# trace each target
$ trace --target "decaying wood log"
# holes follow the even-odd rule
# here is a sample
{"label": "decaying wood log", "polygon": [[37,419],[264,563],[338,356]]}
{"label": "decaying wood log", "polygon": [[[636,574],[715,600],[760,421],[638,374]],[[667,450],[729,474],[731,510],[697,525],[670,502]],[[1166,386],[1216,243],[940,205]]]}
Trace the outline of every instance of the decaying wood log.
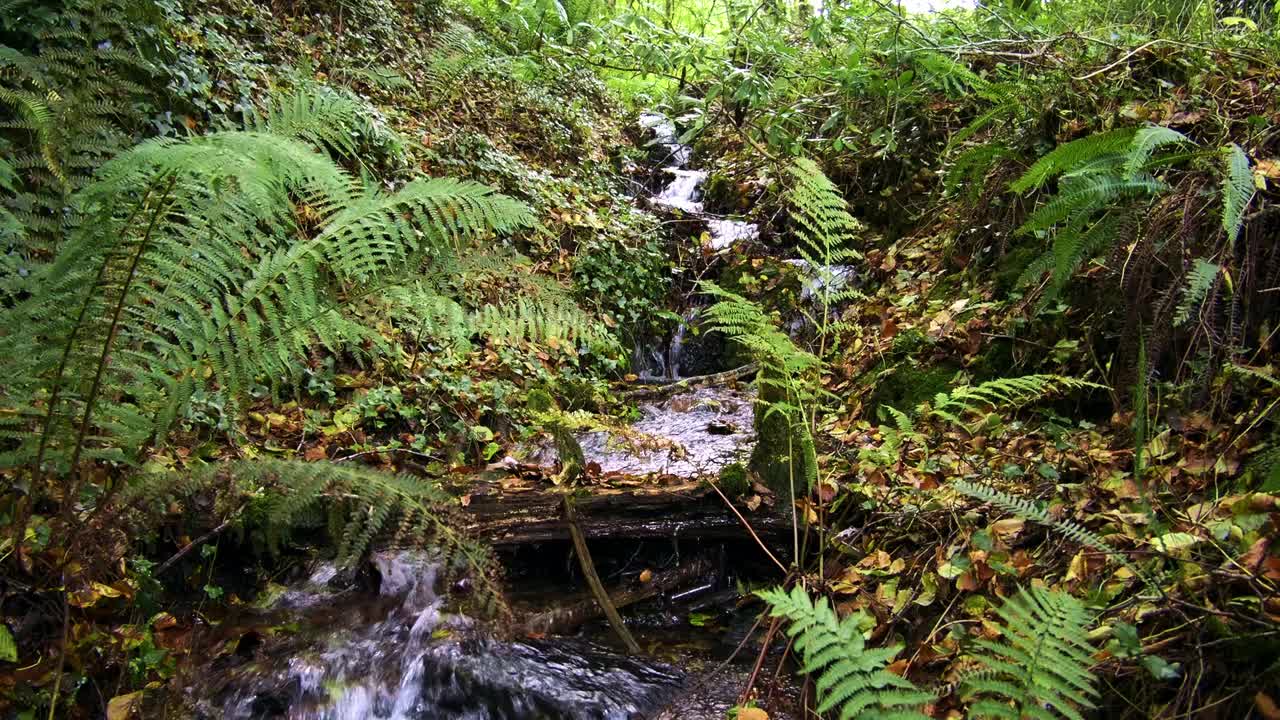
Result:
{"label": "decaying wood log", "polygon": [[[664,485],[650,482],[631,486],[594,487],[576,500],[580,528],[586,539],[669,538],[724,539],[749,537],[739,521],[705,482],[684,482]],[[562,517],[561,504],[565,490],[557,487],[543,487],[514,492],[504,492],[496,488],[475,488],[463,512],[467,519],[467,528],[474,536],[498,547],[570,539],[570,533]],[[761,538],[776,538],[790,533],[790,521],[771,512],[743,512]]]}

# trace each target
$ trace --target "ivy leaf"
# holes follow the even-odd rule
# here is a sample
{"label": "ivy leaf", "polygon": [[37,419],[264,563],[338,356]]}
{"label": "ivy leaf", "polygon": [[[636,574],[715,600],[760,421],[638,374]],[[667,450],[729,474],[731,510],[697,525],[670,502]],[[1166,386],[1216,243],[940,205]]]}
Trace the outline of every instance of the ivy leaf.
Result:
{"label": "ivy leaf", "polygon": [[1144,655],[1141,660],[1141,664],[1150,672],[1152,676],[1158,680],[1165,681],[1170,681],[1181,677],[1182,672],[1181,667],[1181,663],[1169,663],[1161,657],[1156,655]]}

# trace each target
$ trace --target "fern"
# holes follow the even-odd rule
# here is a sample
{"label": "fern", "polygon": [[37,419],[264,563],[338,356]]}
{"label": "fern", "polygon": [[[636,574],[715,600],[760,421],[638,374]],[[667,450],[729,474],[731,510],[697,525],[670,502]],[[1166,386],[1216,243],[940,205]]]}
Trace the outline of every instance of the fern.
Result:
{"label": "fern", "polygon": [[337,547],[337,564],[350,567],[360,561],[376,540],[394,546],[433,547],[442,565],[454,572],[469,571],[490,607],[497,607],[501,597],[496,563],[485,546],[453,529],[458,523],[452,513],[457,501],[432,480],[406,475],[396,475],[356,466],[321,462],[311,463],[266,458],[199,467],[181,474],[144,474],[134,478],[123,495],[123,505],[133,510],[141,523],[191,502],[196,496],[213,492],[216,507],[229,516],[238,509],[235,522],[240,531],[249,533],[263,550],[275,555],[297,529],[328,529]]}
{"label": "fern", "polygon": [[988,669],[963,683],[966,696],[978,698],[970,707],[971,716],[1009,719],[1066,717],[1072,720],[1083,720],[1080,710],[1094,707],[1090,699],[1097,696],[1090,667],[1092,663],[1086,632],[1090,620],[1082,604],[1070,595],[1032,587],[1022,589],[996,611],[1003,621],[1004,642],[977,639],[975,643],[988,652],[974,656],[976,661]]}
{"label": "fern", "polygon": [[1109,207],[1120,200],[1146,197],[1167,191],[1167,185],[1149,176],[1140,176],[1129,179],[1107,174],[1089,174],[1073,178],[1064,184],[1060,192],[1036,210],[1016,232],[1026,234],[1048,229],[1074,216],[1086,217]]}
{"label": "fern", "polygon": [[992,142],[976,145],[966,150],[955,157],[944,178],[944,190],[950,194],[956,194],[963,187],[971,201],[980,193],[987,175],[996,162],[1010,155],[1009,149],[1001,143]]}
{"label": "fern", "polygon": [[1023,175],[1009,187],[1013,192],[1021,193],[1040,188],[1053,177],[1105,156],[1112,156],[1121,153],[1131,146],[1136,134],[1133,128],[1125,128],[1091,135],[1060,145],[1040,159]]}
{"label": "fern", "polygon": [[473,314],[472,322],[477,331],[491,340],[500,343],[523,341],[554,346],[582,344],[593,350],[604,352],[616,350],[616,341],[604,325],[571,302],[545,303],[520,296],[513,301],[485,306]]}
{"label": "fern", "polygon": [[1222,217],[1222,224],[1229,242],[1235,242],[1244,220],[1244,213],[1252,200],[1255,190],[1249,160],[1239,145],[1233,143],[1222,150],[1225,163],[1225,170],[1221,193],[1223,206]]}
{"label": "fern", "polygon": [[408,329],[408,334],[412,335],[415,355],[421,343],[431,341],[457,355],[465,355],[473,349],[470,340],[474,330],[465,310],[458,302],[427,287],[421,281],[413,284],[390,288],[383,296],[383,301],[388,308],[390,316]]}
{"label": "fern", "polygon": [[856,290],[838,274],[844,270],[841,266],[861,257],[852,244],[863,228],[849,213],[847,204],[836,186],[828,179],[815,162],[807,158],[797,158],[790,170],[792,185],[786,196],[791,208],[790,216],[799,239],[798,252],[815,276],[815,295],[821,310],[821,318],[808,318],[816,325],[824,343],[838,329],[830,323],[831,307],[857,296]]}
{"label": "fern", "polygon": [[1125,175],[1131,178],[1138,177],[1157,150],[1167,146],[1174,145],[1190,144],[1191,140],[1181,133],[1164,126],[1152,125],[1147,125],[1136,132],[1127,152],[1124,167]]}
{"label": "fern", "polygon": [[83,459],[130,459],[162,438],[196,388],[214,382],[234,403],[256,382],[287,383],[298,373],[295,361],[318,346],[336,349],[379,339],[341,311],[344,304],[422,263],[424,257],[448,253],[492,232],[512,231],[531,222],[527,207],[478,184],[447,179],[416,180],[391,195],[363,186],[315,149],[292,137],[298,126],[289,124],[285,136],[266,132],[224,132],[185,141],[155,140],[139,145],[104,166],[96,182],[76,195],[77,205],[92,219],[31,285],[38,290],[12,307],[0,345],[9,388],[7,410],[31,431],[4,462],[35,467],[37,477],[66,474]]}
{"label": "fern", "polygon": [[814,602],[802,587],[796,586],[788,593],[780,588],[757,592],[770,606],[770,615],[788,620],[787,634],[795,639],[795,646],[804,663],[800,673],[816,675],[816,688],[819,701],[818,714],[836,711],[842,720],[857,718],[864,720],[913,720],[927,718],[920,708],[933,697],[907,680],[885,669],[888,661],[898,654],[900,647],[866,649],[858,617],[852,616],[840,620],[825,597]]}
{"label": "fern", "polygon": [[1203,302],[1209,293],[1221,271],[1220,265],[1206,261],[1202,258],[1197,258],[1194,262],[1193,267],[1188,274],[1182,299],[1176,309],[1174,320],[1175,325],[1184,325]]}
{"label": "fern", "polygon": [[246,112],[245,129],[301,140],[315,147],[327,149],[345,157],[355,156],[354,134],[361,124],[362,109],[356,101],[321,85],[308,83],[289,94],[278,96],[261,109],[250,107]]}
{"label": "fern", "polygon": [[759,305],[734,292],[726,290],[711,282],[705,281],[698,285],[701,291],[715,301],[705,312],[713,329],[723,333],[741,345],[750,356],[787,384],[790,391],[799,393],[799,399],[811,399],[816,391],[812,389],[803,389],[802,377],[822,364],[816,356],[799,348],[790,337],[779,329],[773,318],[767,315]]}
{"label": "fern", "polygon": [[967,496],[993,505],[1004,511],[1022,518],[1032,520],[1051,528],[1076,543],[1104,553],[1117,559],[1136,576],[1145,579],[1144,575],[1128,561],[1127,556],[1111,545],[1101,537],[1074,521],[1056,519],[1030,500],[1012,495],[980,483],[972,483],[962,480],[955,480],[949,486]]}
{"label": "fern", "polygon": [[22,179],[7,207],[25,226],[23,242],[15,248],[28,262],[46,263],[83,219],[70,201],[70,196],[90,182],[94,170],[108,158],[128,146],[141,131],[151,108],[143,82],[156,72],[139,50],[138,21],[153,9],[145,0],[67,0],[51,5],[40,0],[14,0],[0,15],[0,31],[7,37],[20,39],[24,51],[0,45],[0,108],[10,108],[17,117],[8,125],[14,167]]}
{"label": "fern", "polygon": [[985,382],[975,386],[964,386],[953,388],[949,393],[937,393],[931,404],[922,404],[920,410],[959,424],[961,414],[986,408],[995,408],[1007,406],[1020,407],[1052,395],[1078,390],[1104,388],[1102,385],[1074,378],[1056,375],[1039,374],[1010,378],[1001,378]]}
{"label": "fern", "polygon": [[1050,300],[1061,292],[1083,262],[1118,242],[1123,231],[1133,225],[1129,219],[1154,196],[1169,190],[1167,185],[1149,174],[1148,170],[1156,164],[1155,154],[1163,148],[1191,143],[1182,133],[1158,126],[1148,126],[1138,129],[1125,129],[1092,135],[1060,146],[1040,160],[1010,187],[1019,192],[1039,188],[1051,178],[1061,176],[1057,193],[1041,204],[1016,231],[1020,234],[1052,233],[1053,246],[1047,253],[1031,263],[1020,278],[1020,284],[1030,284],[1048,269],[1053,271],[1052,283],[1042,302]]}

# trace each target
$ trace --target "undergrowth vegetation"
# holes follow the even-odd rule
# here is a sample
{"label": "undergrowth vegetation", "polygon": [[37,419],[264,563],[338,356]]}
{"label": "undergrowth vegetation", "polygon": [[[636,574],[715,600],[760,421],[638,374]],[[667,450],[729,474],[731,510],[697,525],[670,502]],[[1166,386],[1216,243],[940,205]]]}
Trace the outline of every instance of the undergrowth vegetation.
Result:
{"label": "undergrowth vegetation", "polygon": [[[1280,547],[1280,376],[1273,352],[1280,323],[1280,7],[1274,2],[1035,0],[917,12],[904,3],[719,2],[178,0],[0,0],[0,564],[0,711],[23,717],[122,717],[118,700],[182,689],[179,669],[200,671],[201,647],[159,627],[193,629],[323,555],[353,574],[389,544],[431,549],[451,579],[478,589],[460,601],[499,619],[506,615],[498,567],[482,541],[461,531],[477,477],[506,472],[554,493],[615,489],[572,438],[639,417],[632,386],[654,341],[725,342],[721,360],[754,376],[756,443],[745,482],[722,490],[746,525],[777,511],[790,523],[783,573],[749,600],[765,610],[765,647],[786,633],[805,681],[793,710],[807,717],[1280,717]],[[655,156],[666,141],[634,122],[639,110],[670,117],[705,179],[698,213],[641,201],[668,180]],[[559,474],[519,465],[548,435],[567,455]],[[759,230],[712,247],[712,220],[751,220]],[[747,686],[741,714],[768,696]]]}

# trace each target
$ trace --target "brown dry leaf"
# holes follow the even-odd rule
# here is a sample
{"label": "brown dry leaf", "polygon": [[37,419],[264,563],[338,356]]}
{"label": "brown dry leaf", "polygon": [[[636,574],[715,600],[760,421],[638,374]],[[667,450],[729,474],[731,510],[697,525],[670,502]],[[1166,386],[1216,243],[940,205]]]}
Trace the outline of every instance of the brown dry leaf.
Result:
{"label": "brown dry leaf", "polygon": [[1259,691],[1255,696],[1255,707],[1260,715],[1268,720],[1280,720],[1280,706],[1265,692]]}
{"label": "brown dry leaf", "polygon": [[910,662],[907,658],[903,658],[890,663],[885,669],[894,675],[903,676],[909,666]]}
{"label": "brown dry leaf", "polygon": [[978,589],[978,584],[976,579],[971,572],[967,571],[956,578],[956,588],[962,591],[974,591]]}
{"label": "brown dry leaf", "polygon": [[307,461],[319,461],[327,458],[327,448],[323,445],[316,445],[307,449],[304,453],[304,459]]}
{"label": "brown dry leaf", "polygon": [[753,494],[746,500],[745,504],[750,511],[756,511],[760,506],[762,502],[761,496],[757,494]]}
{"label": "brown dry leaf", "polygon": [[1269,159],[1263,159],[1259,160],[1255,163],[1254,172],[1270,179],[1280,179],[1280,159],[1274,158]]}
{"label": "brown dry leaf", "polygon": [[1007,542],[1016,537],[1023,529],[1025,525],[1025,520],[1021,518],[1007,518],[992,523],[990,527],[992,531],[1004,541]]}
{"label": "brown dry leaf", "polygon": [[819,483],[818,490],[818,495],[821,502],[826,503],[832,502],[836,497],[838,493],[838,488],[835,483],[825,480]]}
{"label": "brown dry leaf", "polygon": [[891,556],[886,552],[882,550],[878,550],[865,557],[857,564],[859,567],[883,569],[888,567],[892,562]]}
{"label": "brown dry leaf", "polygon": [[1252,572],[1257,570],[1266,556],[1270,543],[1270,539],[1266,538],[1260,538],[1243,554],[1239,557],[1238,561],[1241,566]]}

